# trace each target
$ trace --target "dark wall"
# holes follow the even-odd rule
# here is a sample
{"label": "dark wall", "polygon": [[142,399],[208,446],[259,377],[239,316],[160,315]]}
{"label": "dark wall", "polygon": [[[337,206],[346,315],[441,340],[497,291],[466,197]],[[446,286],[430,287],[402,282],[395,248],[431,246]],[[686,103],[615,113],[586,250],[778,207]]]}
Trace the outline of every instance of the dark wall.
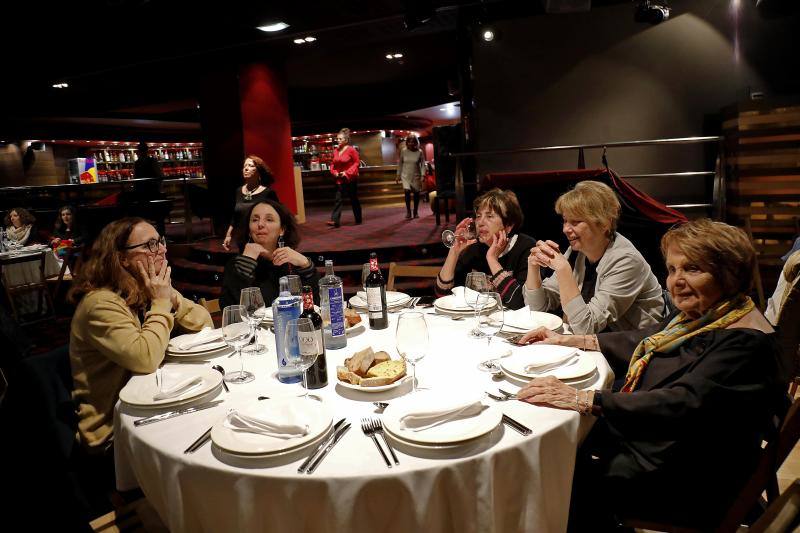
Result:
{"label": "dark wall", "polygon": [[[475,90],[480,150],[533,146],[606,142],[716,134],[719,130],[718,112],[724,107],[748,99],[751,90],[764,91],[767,96],[800,92],[799,16],[766,18],[755,8],[755,2],[741,0],[738,15],[730,11],[732,2],[713,0],[674,0],[671,20],[654,26],[633,21],[633,4],[597,7],[586,13],[530,17],[500,22],[501,39],[494,43],[475,43]],[[614,148],[609,153],[610,166],[622,174],[713,169],[714,147]],[[543,170],[577,168],[576,151],[549,154],[485,157],[480,160],[480,174],[494,171]],[[702,179],[673,179],[669,180],[637,179],[634,184],[667,203],[693,201],[704,194]],[[600,150],[593,150],[586,153],[587,167],[600,167]]]}

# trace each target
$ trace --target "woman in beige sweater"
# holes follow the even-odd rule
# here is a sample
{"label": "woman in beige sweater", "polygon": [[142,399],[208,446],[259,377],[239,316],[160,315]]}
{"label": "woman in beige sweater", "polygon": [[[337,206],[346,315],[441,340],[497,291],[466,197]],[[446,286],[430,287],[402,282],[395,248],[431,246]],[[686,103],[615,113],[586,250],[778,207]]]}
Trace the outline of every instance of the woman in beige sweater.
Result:
{"label": "woman in beige sweater", "polygon": [[107,225],[94,244],[90,259],[83,266],[71,292],[71,299],[78,303],[71,325],[70,356],[74,386],[73,396],[78,406],[79,436],[82,445],[93,451],[107,450],[111,442],[113,429],[113,413],[120,391],[133,373],[153,373],[162,361],[172,330],[198,331],[205,326],[213,326],[208,310],[185,298],[172,287],[164,237],[159,235],[154,227],[140,218],[123,218]]}

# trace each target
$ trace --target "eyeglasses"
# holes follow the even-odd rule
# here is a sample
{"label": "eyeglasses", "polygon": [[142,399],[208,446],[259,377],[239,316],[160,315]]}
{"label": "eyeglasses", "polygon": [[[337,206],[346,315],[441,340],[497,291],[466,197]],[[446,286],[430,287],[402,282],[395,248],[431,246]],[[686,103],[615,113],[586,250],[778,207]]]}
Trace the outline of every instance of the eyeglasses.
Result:
{"label": "eyeglasses", "polygon": [[151,253],[158,253],[160,245],[166,246],[166,241],[164,236],[160,236],[158,239],[154,238],[142,243],[134,245],[128,246],[121,248],[124,250],[128,250],[144,246],[148,246],[147,247]]}

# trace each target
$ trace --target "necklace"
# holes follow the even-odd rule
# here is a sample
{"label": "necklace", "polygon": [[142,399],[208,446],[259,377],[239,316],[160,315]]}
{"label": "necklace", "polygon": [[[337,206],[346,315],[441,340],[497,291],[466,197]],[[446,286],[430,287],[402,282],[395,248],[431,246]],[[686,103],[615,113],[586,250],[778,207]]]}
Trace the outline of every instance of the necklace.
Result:
{"label": "necklace", "polygon": [[249,201],[252,200],[252,196],[254,192],[258,189],[260,185],[258,184],[251,190],[245,183],[245,189],[244,198]]}

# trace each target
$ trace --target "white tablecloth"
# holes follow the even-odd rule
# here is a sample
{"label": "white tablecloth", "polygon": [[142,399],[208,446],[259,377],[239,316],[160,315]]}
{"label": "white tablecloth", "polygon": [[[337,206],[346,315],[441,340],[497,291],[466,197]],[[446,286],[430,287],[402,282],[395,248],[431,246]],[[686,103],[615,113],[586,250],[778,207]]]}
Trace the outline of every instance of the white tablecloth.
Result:
{"label": "white tablecloth", "polygon": [[[401,464],[387,469],[372,441],[361,433],[360,417],[377,415],[371,401],[388,400],[409,392],[410,384],[389,392],[368,394],[337,386],[335,367],[355,351],[371,346],[397,356],[394,339],[397,315],[390,315],[390,328],[380,331],[366,330],[349,338],[346,349],[327,352],[329,386],[313,392],[332,404],[336,419],[346,416],[353,426],[312,475],[296,473],[309,451],[279,459],[237,463],[209,444],[190,456],[182,451],[209,427],[221,419],[229,409],[281,387],[298,387],[279,384],[275,379],[274,337],[269,336],[267,354],[245,355],[245,367],[256,374],[256,381],[243,385],[229,385],[232,392],[217,395],[225,403],[213,408],[140,427],[132,425],[136,417],[148,414],[119,404],[114,429],[118,489],[126,490],[139,485],[171,531],[385,532],[445,531],[482,533],[531,531],[558,532],[566,528],[576,448],[591,428],[593,417],[582,417],[574,412],[539,407],[516,401],[497,403],[505,413],[534,429],[527,438],[503,425],[472,446],[458,452],[433,451],[426,453],[395,447]],[[466,338],[470,322],[438,317],[428,317],[431,345],[428,355],[418,364],[417,375],[422,388],[472,387],[491,392],[514,387],[477,370],[476,363],[484,357],[486,341]],[[599,351],[590,353],[598,362],[599,377],[593,389],[609,385],[614,375]],[[228,372],[239,368],[237,359],[222,356],[207,364],[222,364]]]}
{"label": "white tablecloth", "polygon": [[[0,254],[0,258],[21,257],[30,257],[35,260],[2,265],[3,277],[2,281],[6,287],[13,287],[24,284],[38,282],[40,278],[38,254],[45,250],[45,279],[60,274],[62,263],[47,245],[30,245],[22,248],[13,254],[6,252]],[[38,307],[38,297],[44,297],[40,294],[31,293],[15,295],[17,308],[20,313],[29,313],[35,311]]]}

